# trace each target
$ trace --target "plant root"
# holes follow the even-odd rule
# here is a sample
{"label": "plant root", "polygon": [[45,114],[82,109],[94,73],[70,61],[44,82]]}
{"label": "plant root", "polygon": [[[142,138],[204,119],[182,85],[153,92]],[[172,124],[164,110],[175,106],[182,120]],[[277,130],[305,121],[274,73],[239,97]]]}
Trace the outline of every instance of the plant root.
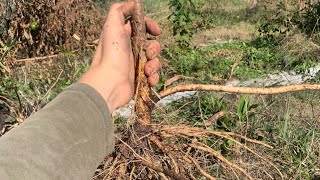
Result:
{"label": "plant root", "polygon": [[226,92],[230,93],[249,94],[259,94],[264,95],[277,94],[290,92],[308,90],[320,90],[320,85],[303,84],[299,85],[295,85],[279,87],[265,88],[240,87],[233,87],[227,86],[213,85],[191,84],[187,85],[181,85],[166,89],[160,92],[159,94],[161,98],[168,96],[177,92],[190,91],[211,91]]}
{"label": "plant root", "polygon": [[[238,165],[228,160],[222,155],[212,148],[200,141],[207,137],[216,136],[225,138],[234,142],[240,146],[271,165],[278,170],[271,162],[240,142],[231,137],[231,136],[243,139],[246,141],[269,148],[273,148],[264,143],[250,139],[238,134],[226,132],[216,132],[194,127],[182,126],[175,127],[166,125],[162,126],[148,126],[144,129],[135,129],[133,125],[128,128],[126,132],[122,132],[121,137],[116,135],[117,144],[116,155],[113,161],[109,161],[104,165],[110,170],[105,177],[107,179],[118,179],[120,174],[122,179],[175,179],[179,180],[184,179],[197,179],[204,177],[211,180],[215,179],[211,174],[207,173],[211,170],[210,167],[203,166],[204,161],[210,160],[211,164],[215,161],[215,159],[225,163],[228,168],[235,172],[235,176],[239,175],[240,179],[246,178],[253,179],[251,175],[244,169]],[[208,160],[201,160],[201,154],[205,154]]]}
{"label": "plant root", "polygon": [[209,126],[210,126],[214,123],[218,121],[218,120],[224,116],[225,116],[226,112],[222,111],[215,114],[215,115],[211,117],[208,121],[204,122],[204,126],[208,127]]}

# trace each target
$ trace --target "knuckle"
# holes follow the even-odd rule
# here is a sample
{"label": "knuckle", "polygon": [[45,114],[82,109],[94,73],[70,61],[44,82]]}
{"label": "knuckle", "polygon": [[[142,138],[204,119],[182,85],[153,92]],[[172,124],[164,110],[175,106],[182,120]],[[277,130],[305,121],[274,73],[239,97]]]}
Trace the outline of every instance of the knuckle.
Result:
{"label": "knuckle", "polygon": [[110,11],[119,11],[121,8],[121,3],[113,3],[110,7]]}

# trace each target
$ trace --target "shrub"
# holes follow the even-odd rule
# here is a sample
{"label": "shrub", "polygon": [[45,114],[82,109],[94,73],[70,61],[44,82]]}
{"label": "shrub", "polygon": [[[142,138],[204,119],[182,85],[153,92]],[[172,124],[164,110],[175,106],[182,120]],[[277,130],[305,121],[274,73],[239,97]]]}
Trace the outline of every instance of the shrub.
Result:
{"label": "shrub", "polygon": [[195,23],[197,18],[199,18],[199,15],[197,9],[202,5],[199,3],[195,4],[192,0],[170,0],[169,2],[170,8],[174,9],[173,10],[169,18],[173,20],[173,35],[177,37],[177,42],[182,46],[186,46],[190,45],[190,42],[194,33],[197,28],[195,27],[197,27]]}

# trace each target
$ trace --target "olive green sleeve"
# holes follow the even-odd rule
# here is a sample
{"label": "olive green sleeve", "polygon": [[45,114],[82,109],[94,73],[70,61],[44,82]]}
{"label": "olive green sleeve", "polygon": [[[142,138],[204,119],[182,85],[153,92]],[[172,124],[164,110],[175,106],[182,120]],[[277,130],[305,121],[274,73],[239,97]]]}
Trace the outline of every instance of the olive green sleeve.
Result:
{"label": "olive green sleeve", "polygon": [[0,180],[13,179],[30,179],[34,180],[39,179],[43,180],[50,179],[58,180],[63,179],[90,180],[95,170],[104,157],[112,152],[114,148],[114,140],[113,123],[107,105],[100,94],[94,89],[88,85],[78,83],[72,85],[41,110],[30,117],[23,123],[0,138]]}

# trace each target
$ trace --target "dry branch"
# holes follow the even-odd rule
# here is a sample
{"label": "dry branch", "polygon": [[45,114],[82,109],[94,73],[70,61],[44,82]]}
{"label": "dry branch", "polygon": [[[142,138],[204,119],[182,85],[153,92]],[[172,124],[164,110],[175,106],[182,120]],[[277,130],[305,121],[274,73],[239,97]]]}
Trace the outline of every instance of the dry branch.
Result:
{"label": "dry branch", "polygon": [[279,87],[265,88],[240,87],[221,86],[219,85],[207,85],[195,84],[191,84],[189,85],[181,85],[163,90],[159,94],[161,98],[163,98],[169,95],[173,94],[177,92],[190,91],[211,91],[226,92],[230,93],[251,94],[259,94],[264,95],[277,94],[290,92],[308,90],[320,90],[320,85],[313,85],[307,84],[295,85]]}

